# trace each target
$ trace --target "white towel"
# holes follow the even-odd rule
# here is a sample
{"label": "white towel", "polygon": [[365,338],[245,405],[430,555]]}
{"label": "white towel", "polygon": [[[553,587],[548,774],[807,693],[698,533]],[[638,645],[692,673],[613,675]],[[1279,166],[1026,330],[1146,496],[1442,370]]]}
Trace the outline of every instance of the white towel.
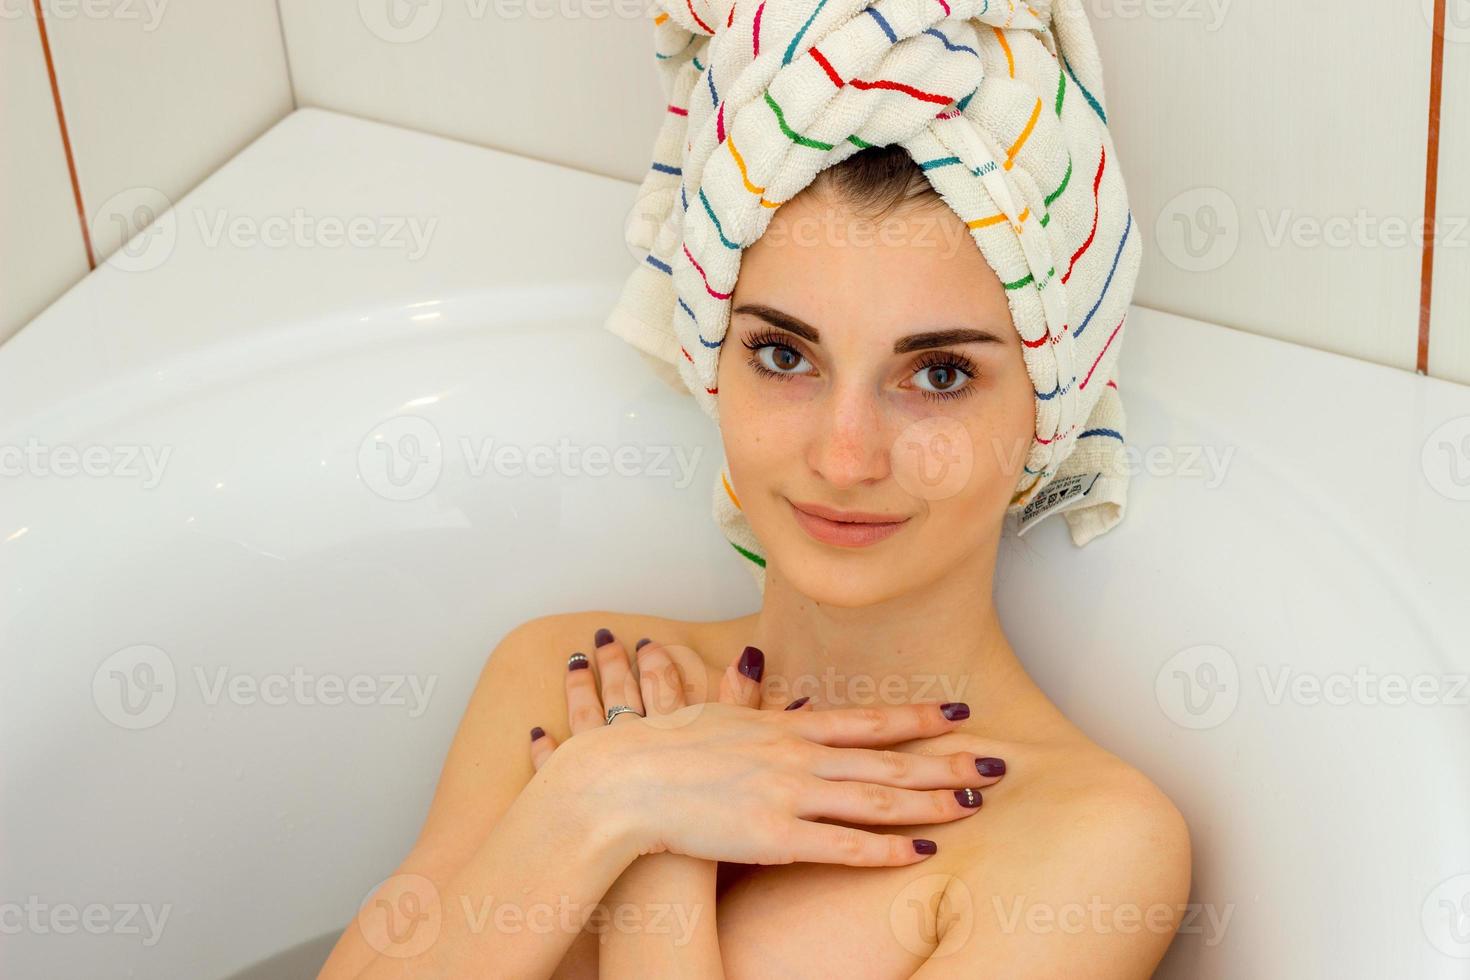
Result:
{"label": "white towel", "polygon": [[[676,379],[718,423],[717,366],[743,249],[761,237],[779,204],[795,196],[821,171],[869,145],[903,145],[970,233],[1003,284],[1036,394],[1036,432],[1010,508],[1022,533],[1051,513],[1062,513],[1078,547],[1118,524],[1124,513],[1129,475],[1116,367],[1142,251],[1107,123],[1101,61],[1080,0],[658,0],[653,45],[669,107],[627,231],[627,241],[644,255],[604,325],[655,360],[666,380]],[[712,490],[719,525],[763,587],[765,558],[723,470]]]}

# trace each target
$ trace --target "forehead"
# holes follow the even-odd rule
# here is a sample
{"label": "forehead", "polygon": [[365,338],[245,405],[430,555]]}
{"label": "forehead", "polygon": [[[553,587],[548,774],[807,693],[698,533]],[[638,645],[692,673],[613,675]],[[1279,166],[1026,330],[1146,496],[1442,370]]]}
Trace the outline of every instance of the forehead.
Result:
{"label": "forehead", "polygon": [[896,334],[929,321],[1009,325],[1009,310],[1004,289],[960,218],[939,200],[903,205],[887,216],[875,219],[854,211],[848,203],[822,195],[803,193],[779,207],[762,237],[744,250],[732,304],[760,303],[781,309],[825,329],[840,329],[843,323],[875,323]]}

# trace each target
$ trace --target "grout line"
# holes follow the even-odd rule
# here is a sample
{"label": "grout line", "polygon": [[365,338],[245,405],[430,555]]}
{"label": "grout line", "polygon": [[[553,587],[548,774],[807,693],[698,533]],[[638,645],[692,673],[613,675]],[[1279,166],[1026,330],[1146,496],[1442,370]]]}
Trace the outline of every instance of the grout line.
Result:
{"label": "grout line", "polygon": [[1421,274],[1420,313],[1416,357],[1416,372],[1427,375],[1430,336],[1434,258],[1435,222],[1437,212],[1437,183],[1439,164],[1440,130],[1445,39],[1446,0],[1435,0],[1427,140],[1425,199],[1425,229]]}
{"label": "grout line", "polygon": [[79,182],[74,156],[64,112],[43,12],[41,0],[33,0],[34,11],[62,141],[82,237],[90,270],[95,270],[97,265]]}
{"label": "grout line", "polygon": [[281,10],[281,0],[276,0],[275,5],[278,26],[289,91],[291,95],[292,111],[300,108],[291,60],[290,49],[286,36],[284,17]]}

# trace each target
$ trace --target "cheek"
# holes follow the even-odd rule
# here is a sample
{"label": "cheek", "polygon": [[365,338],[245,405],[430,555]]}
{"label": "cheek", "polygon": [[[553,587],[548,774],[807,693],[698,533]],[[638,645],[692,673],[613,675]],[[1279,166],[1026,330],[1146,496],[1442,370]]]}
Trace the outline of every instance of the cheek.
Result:
{"label": "cheek", "polygon": [[1028,378],[1023,375],[1020,381],[1009,377],[1002,388],[986,388],[961,408],[926,407],[924,416],[907,421],[896,434],[891,457],[893,477],[904,491],[936,508],[958,508],[966,511],[1004,509],[1019,481],[1033,440],[1035,401]]}
{"label": "cheek", "polygon": [[763,457],[770,454],[772,444],[770,419],[754,381],[738,362],[741,351],[731,350],[722,353],[718,374],[720,430],[730,473],[737,483],[750,484],[765,466]]}

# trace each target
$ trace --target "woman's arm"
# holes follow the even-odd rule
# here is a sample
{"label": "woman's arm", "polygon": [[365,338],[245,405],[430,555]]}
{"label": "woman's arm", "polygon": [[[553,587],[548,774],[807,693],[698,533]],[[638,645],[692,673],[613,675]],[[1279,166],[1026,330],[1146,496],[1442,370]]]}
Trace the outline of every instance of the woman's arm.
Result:
{"label": "woman's arm", "polygon": [[724,973],[718,941],[716,913],[716,862],[675,854],[666,853],[640,857],[625,871],[603,899],[608,915],[599,955],[599,977],[605,980],[629,980],[642,977],[693,978],[700,980],[722,980]]}
{"label": "woman's arm", "polygon": [[[525,658],[507,657],[497,647],[465,714],[419,842],[395,875],[363,909],[384,918],[377,934],[357,923],[347,929],[322,973],[329,977],[410,973],[421,978],[515,965],[545,964],[543,976],[559,962],[597,900],[636,856],[668,851],[712,861],[769,864],[803,861],[889,867],[919,863],[935,851],[932,842],[815,822],[819,818],[908,825],[964,819],[975,812],[956,801],[957,773],[973,771],[973,755],[913,756],[900,774],[878,747],[949,732],[968,712],[964,705],[907,705],[817,712],[765,712],[734,704],[692,703],[661,720],[623,716],[612,726],[598,724],[558,752],[544,776],[519,792],[512,774],[530,768],[523,751],[506,750],[508,723],[524,734],[531,726],[520,701],[530,692],[536,712],[544,712],[544,672],[523,670]],[[557,908],[537,908],[529,923],[516,909],[530,898],[554,897]],[[543,663],[549,645],[520,630],[514,649],[528,644]],[[508,918],[493,906],[497,900],[512,903]],[[388,955],[368,941],[373,935],[392,948]],[[571,717],[599,714],[574,705]],[[439,928],[444,938],[414,940]],[[549,833],[550,843],[536,844],[539,832]],[[551,852],[567,846],[572,860]]]}
{"label": "woman's arm", "polygon": [[[671,980],[724,980],[726,967],[720,959],[719,931],[714,910],[714,889],[719,863],[681,854],[651,854],[634,861],[603,898],[610,918],[608,931],[602,935],[596,975],[602,980],[631,980],[640,977],[667,977]],[[689,693],[704,687],[687,683],[684,675],[698,673],[703,681],[704,666],[692,651],[670,649],[650,641],[639,641],[634,652],[639,708],[648,717],[665,716],[685,706]],[[617,688],[617,670],[627,668],[621,645],[614,638],[612,644],[597,647],[598,676],[604,692]],[[760,684],[737,673],[742,686],[735,692],[722,684],[720,700],[757,708],[760,704]],[[679,654],[688,654],[688,663],[675,663]],[[619,914],[629,927],[619,927]]]}
{"label": "woman's arm", "polygon": [[[627,868],[605,896],[596,929],[598,975],[606,980],[646,976],[687,977],[714,980],[723,977],[715,913],[717,862],[664,852],[640,857]],[[565,672],[568,714],[582,706],[582,722],[571,719],[572,733],[600,723],[604,706],[624,702],[647,717],[660,717],[685,706],[693,698],[703,701],[703,665],[694,652],[682,647],[669,648],[644,638],[634,646],[634,670],[630,670],[624,645],[609,632],[593,654],[597,669]],[[733,670],[722,684],[719,700],[758,708],[761,699],[758,682]],[[533,731],[530,757],[539,771],[560,743],[539,728]],[[612,724],[628,724],[629,716],[621,715]]]}
{"label": "woman's arm", "polygon": [[589,916],[615,880],[638,855],[633,826],[616,811],[597,809],[596,768],[580,765],[570,753],[544,767],[516,799],[465,866],[439,884],[424,878],[403,882],[390,879],[356,920],[361,936],[378,955],[354,975],[365,980],[393,977],[455,977],[482,974],[489,963],[500,976],[547,976],[556,968]]}
{"label": "woman's arm", "polygon": [[[606,837],[606,829],[578,838],[583,810],[566,806],[578,798],[551,799],[559,775],[535,773],[524,753],[528,729],[546,714],[546,705],[562,703],[561,681],[547,665],[561,663],[573,630],[588,632],[585,616],[556,616],[531,620],[507,634],[487,659],[448,752],[425,823],[416,842],[394,872],[347,927],[319,976],[326,978],[356,977],[379,955],[364,929],[375,910],[382,918],[380,944],[390,941],[387,928],[400,938],[398,952],[407,951],[412,933],[421,942],[435,930],[434,920],[425,917],[428,908],[463,919],[463,905],[458,899],[443,900],[452,879],[477,858],[481,867],[494,867],[492,838],[515,858],[541,856],[558,861]],[[542,868],[541,887],[560,885],[562,891],[595,892],[589,903],[601,898],[607,885],[595,863],[570,869],[570,879],[554,867]],[[484,929],[496,929],[496,919],[484,916],[488,902],[491,915],[502,902],[517,902],[514,893],[494,879],[479,901],[471,900],[472,923]],[[528,929],[510,938],[538,948],[548,944],[548,936]],[[516,821],[505,824],[515,804]],[[533,834],[545,833],[550,839],[537,841]],[[400,956],[400,962],[412,966],[414,959]]]}
{"label": "woman's arm", "polygon": [[[624,871],[605,897],[598,925],[598,975],[606,980],[652,976],[717,980],[724,976],[715,911],[718,862],[666,853],[640,857]],[[625,703],[648,718],[662,719],[693,701],[703,702],[704,664],[694,652],[682,647],[666,647],[644,638],[634,648],[632,672],[623,646],[611,633],[600,634],[593,660],[599,669],[566,672],[568,714],[580,714],[583,722],[572,721],[573,732],[597,726],[607,705]],[[752,647],[723,675],[717,701],[759,709],[764,657]],[[550,757],[559,742],[538,727],[533,733],[531,757],[538,770]],[[800,699],[787,709],[811,710],[808,699]],[[619,715],[612,724],[628,724],[631,716]]]}

